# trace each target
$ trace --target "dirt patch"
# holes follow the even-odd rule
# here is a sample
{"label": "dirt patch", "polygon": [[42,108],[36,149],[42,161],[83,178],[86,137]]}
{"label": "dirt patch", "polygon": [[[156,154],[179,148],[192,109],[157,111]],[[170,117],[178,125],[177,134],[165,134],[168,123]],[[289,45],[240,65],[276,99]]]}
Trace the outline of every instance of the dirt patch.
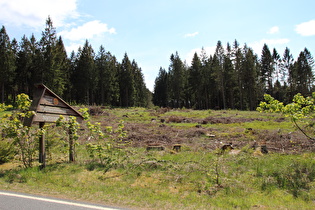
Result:
{"label": "dirt patch", "polygon": [[[270,130],[262,130],[242,127],[241,123],[256,121],[267,121],[270,119],[256,118],[250,118],[213,116],[201,119],[195,118],[187,118],[180,116],[173,115],[168,117],[162,118],[156,115],[156,118],[141,122],[134,122],[129,119],[125,121],[125,129],[128,133],[127,141],[132,142],[132,146],[145,148],[149,145],[160,145],[171,150],[175,144],[181,144],[193,150],[197,151],[201,149],[212,151],[222,147],[223,145],[232,143],[234,147],[241,149],[245,147],[253,147],[265,144],[269,151],[283,153],[293,153],[310,152],[315,151],[315,147],[314,143],[310,141],[299,131],[291,132],[281,131],[280,129]],[[101,125],[113,125],[121,120],[125,120],[123,116],[117,116],[103,111],[97,114],[97,119],[107,119],[101,121]],[[231,130],[225,130],[209,127],[209,124],[237,124],[238,122],[240,125],[231,128]],[[284,122],[286,118],[275,118],[274,121],[279,122]],[[168,110],[164,109],[158,113],[163,113]]]}

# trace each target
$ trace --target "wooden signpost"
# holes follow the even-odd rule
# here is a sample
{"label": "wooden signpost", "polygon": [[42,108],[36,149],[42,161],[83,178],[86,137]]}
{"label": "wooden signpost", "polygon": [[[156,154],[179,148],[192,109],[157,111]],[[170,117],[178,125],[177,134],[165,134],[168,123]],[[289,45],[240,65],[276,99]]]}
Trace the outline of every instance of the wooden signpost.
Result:
{"label": "wooden signpost", "polygon": [[[43,84],[36,84],[35,87],[33,99],[32,104],[29,111],[33,111],[36,113],[31,117],[26,119],[23,125],[30,126],[35,124],[39,124],[39,127],[42,128],[44,127],[45,123],[54,123],[58,120],[61,115],[67,120],[71,116],[75,116],[78,122],[81,123],[83,120],[83,116],[68,104],[52,91]],[[39,140],[39,163],[43,164],[39,167],[43,169],[46,165],[45,158],[46,160],[45,147],[45,138],[43,134]]]}

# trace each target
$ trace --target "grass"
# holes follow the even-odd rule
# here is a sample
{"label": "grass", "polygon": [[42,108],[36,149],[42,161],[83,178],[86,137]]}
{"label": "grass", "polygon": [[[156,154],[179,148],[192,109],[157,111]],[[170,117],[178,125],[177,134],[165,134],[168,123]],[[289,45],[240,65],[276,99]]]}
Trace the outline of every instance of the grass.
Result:
{"label": "grass", "polygon": [[[48,165],[45,169],[41,171],[37,168],[5,170],[1,170],[0,177],[1,188],[5,190],[14,190],[74,199],[141,209],[207,209],[216,208],[229,209],[233,208],[248,209],[254,208],[279,209],[297,209],[301,207],[305,209],[312,209],[315,197],[314,190],[315,154],[293,155],[284,155],[274,154],[255,158],[252,153],[243,153],[238,156],[223,155],[219,157],[216,153],[195,152],[189,151],[172,154],[165,152],[152,152],[148,153],[139,149],[132,151],[138,153],[125,162],[112,168],[109,172],[104,172],[102,166],[94,167],[92,170],[88,168],[88,164],[79,163],[73,164],[65,163]],[[219,177],[219,185],[216,181],[217,172]],[[137,155],[142,157],[142,161],[138,160]],[[300,177],[304,177],[301,182]],[[285,185],[281,184],[286,181]]]}
{"label": "grass", "polygon": [[[88,156],[84,145],[86,140],[82,139],[77,147],[76,163],[67,163],[67,154],[61,153],[66,150],[59,142],[60,135],[55,128],[48,133],[46,137],[51,146],[50,150],[51,154],[45,169],[39,170],[37,166],[30,168],[22,168],[20,162],[16,160],[0,165],[0,189],[52,196],[136,209],[307,209],[313,209],[315,198],[315,154],[310,152],[300,152],[296,154],[271,152],[265,156],[251,149],[249,142],[260,137],[254,133],[261,131],[260,135],[278,132],[279,128],[285,133],[294,131],[289,121],[285,120],[277,121],[281,116],[251,112],[242,112],[234,110],[220,111],[204,111],[178,110],[164,113],[157,110],[135,109],[120,109],[106,110],[109,114],[105,116],[95,116],[92,120],[100,122],[104,125],[115,124],[121,119],[126,120],[126,128],[130,127],[129,133],[134,136],[141,131],[142,142],[163,136],[172,141],[172,131],[182,142],[181,152],[174,152],[168,144],[164,151],[146,151],[145,146],[127,147],[122,150],[115,150],[107,164],[101,164]],[[163,118],[167,119],[172,116],[201,120],[210,116],[216,118],[261,119],[252,121],[208,124],[203,124],[201,128],[196,128],[197,122],[167,123],[162,127],[160,122],[152,122],[152,118],[159,119]],[[217,141],[226,140],[246,142],[237,156],[226,153],[221,154],[218,148],[212,149],[203,145],[214,146]],[[215,138],[207,136],[207,132],[215,134]],[[202,132],[196,136],[194,132]]]}

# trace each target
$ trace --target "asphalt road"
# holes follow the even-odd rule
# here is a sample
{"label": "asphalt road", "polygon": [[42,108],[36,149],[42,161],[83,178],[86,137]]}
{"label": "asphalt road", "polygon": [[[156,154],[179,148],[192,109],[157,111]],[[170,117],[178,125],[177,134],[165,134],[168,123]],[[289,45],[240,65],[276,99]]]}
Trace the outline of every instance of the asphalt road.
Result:
{"label": "asphalt road", "polygon": [[73,201],[46,197],[17,193],[5,191],[0,191],[0,210],[85,210],[89,209],[93,210],[119,210],[119,208],[115,208],[106,206],[97,205],[85,203]]}

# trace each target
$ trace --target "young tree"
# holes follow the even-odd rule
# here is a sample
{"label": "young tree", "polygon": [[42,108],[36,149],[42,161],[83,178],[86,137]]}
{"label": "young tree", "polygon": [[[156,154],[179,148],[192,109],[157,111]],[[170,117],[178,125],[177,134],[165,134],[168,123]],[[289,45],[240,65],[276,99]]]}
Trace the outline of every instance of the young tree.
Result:
{"label": "young tree", "polygon": [[[299,93],[294,96],[292,102],[286,105],[282,102],[275,99],[271,96],[269,94],[265,94],[264,97],[265,101],[260,102],[259,106],[256,111],[264,112],[281,113],[285,115],[283,116],[289,117],[294,124],[310,141],[315,142],[314,132],[314,128],[315,108],[315,91],[310,96],[306,97]],[[304,129],[301,125],[302,121],[306,126]],[[311,128],[311,134],[306,131]]]}

